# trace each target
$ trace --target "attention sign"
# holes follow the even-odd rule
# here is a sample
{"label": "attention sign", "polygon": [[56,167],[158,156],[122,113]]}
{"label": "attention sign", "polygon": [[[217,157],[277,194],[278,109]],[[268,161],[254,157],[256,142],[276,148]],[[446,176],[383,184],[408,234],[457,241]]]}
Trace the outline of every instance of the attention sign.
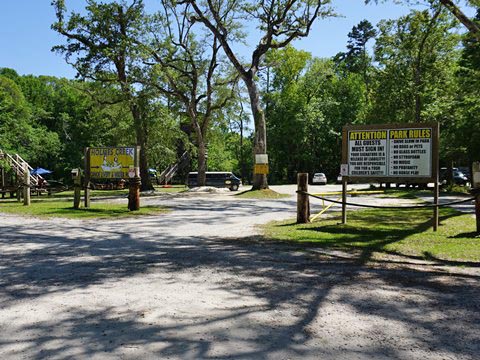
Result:
{"label": "attention sign", "polygon": [[343,133],[343,164],[347,167],[347,177],[352,178],[383,178],[390,177],[414,179],[427,181],[433,179],[434,173],[433,165],[434,149],[438,150],[438,125],[424,124],[404,124],[399,125],[353,126],[345,127]]}
{"label": "attention sign", "polygon": [[138,147],[100,147],[98,148],[87,148],[86,152],[87,168],[89,171],[89,178],[94,179],[129,179],[129,170],[138,166]]}

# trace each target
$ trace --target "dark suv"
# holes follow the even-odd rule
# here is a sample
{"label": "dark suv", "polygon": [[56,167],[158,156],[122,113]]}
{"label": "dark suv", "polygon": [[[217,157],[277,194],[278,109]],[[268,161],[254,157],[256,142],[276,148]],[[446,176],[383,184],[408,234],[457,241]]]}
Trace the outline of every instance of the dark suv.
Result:
{"label": "dark suv", "polygon": [[[206,172],[206,186],[219,187],[224,187],[228,188],[232,191],[237,191],[242,181],[231,172]],[[197,178],[198,176],[198,172],[190,172],[188,177],[188,181],[187,186],[191,188],[198,186]]]}

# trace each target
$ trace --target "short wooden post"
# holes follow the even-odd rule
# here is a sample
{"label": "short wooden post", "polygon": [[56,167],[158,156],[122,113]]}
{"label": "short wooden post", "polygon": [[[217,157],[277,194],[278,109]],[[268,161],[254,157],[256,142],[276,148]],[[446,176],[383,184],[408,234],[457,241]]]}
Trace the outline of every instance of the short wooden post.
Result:
{"label": "short wooden post", "polygon": [[472,184],[473,188],[471,192],[475,197],[475,204],[476,224],[476,228],[477,234],[480,234],[480,162],[474,162],[472,165]]}
{"label": "short wooden post", "polygon": [[342,183],[342,224],[346,224],[347,222],[346,204],[347,196],[347,181],[343,176]]}
{"label": "short wooden post", "polygon": [[74,203],[73,205],[74,209],[79,209],[80,205],[81,197],[81,173],[80,169],[73,169],[72,171],[72,175],[74,183]]}
{"label": "short wooden post", "polygon": [[30,189],[30,172],[27,165],[25,165],[24,168],[24,183],[23,192],[24,200],[23,204],[26,206],[30,206],[31,205],[31,201],[30,194],[31,196]]}
{"label": "short wooden post", "polygon": [[139,169],[137,166],[135,169],[135,175],[134,177],[130,179],[129,186],[128,209],[131,211],[138,211],[140,208],[140,191],[141,179],[139,175]]}
{"label": "short wooden post", "polygon": [[433,128],[432,141],[433,141],[432,167],[433,173],[432,171],[434,182],[434,203],[435,205],[433,215],[433,230],[434,232],[438,231],[439,223],[439,206],[438,208],[439,202],[439,124],[437,123]]}
{"label": "short wooden post", "polygon": [[90,149],[87,147],[85,150],[85,167],[84,188],[84,207],[86,208],[90,208],[90,185],[91,187],[90,180]]}
{"label": "short wooden post", "polygon": [[297,190],[299,191],[297,194],[297,224],[304,223],[310,223],[310,215],[309,196],[302,192],[308,193],[308,173],[299,173],[297,176]]}
{"label": "short wooden post", "polygon": [[433,222],[433,231],[438,231],[439,223],[439,206],[438,208],[439,202],[439,180],[437,175],[434,190],[434,205],[437,205],[434,207]]}
{"label": "short wooden post", "polygon": [[90,208],[91,204],[90,193],[90,182],[85,181],[84,194],[84,207],[86,208]]}
{"label": "short wooden post", "polygon": [[480,192],[477,192],[475,199],[475,204],[476,222],[476,230],[477,234],[480,234]]}

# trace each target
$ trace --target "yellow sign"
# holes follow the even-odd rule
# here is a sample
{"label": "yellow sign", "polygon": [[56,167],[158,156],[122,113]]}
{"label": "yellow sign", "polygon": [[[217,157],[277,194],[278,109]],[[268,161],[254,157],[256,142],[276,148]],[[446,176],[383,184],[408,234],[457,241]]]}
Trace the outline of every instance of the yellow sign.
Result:
{"label": "yellow sign", "polygon": [[88,148],[87,157],[91,179],[127,179],[129,176],[129,169],[136,166],[137,152],[136,147],[110,147],[106,148]]}
{"label": "yellow sign", "polygon": [[254,173],[257,174],[262,174],[267,175],[269,172],[269,165],[267,164],[255,164],[254,167]]}

